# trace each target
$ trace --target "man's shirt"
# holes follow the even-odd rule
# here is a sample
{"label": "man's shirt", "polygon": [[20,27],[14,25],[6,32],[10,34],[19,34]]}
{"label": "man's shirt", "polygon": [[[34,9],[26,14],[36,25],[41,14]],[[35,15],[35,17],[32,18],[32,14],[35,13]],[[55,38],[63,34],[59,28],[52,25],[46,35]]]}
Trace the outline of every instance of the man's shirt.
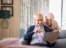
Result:
{"label": "man's shirt", "polygon": [[[32,40],[30,44],[40,43],[41,44],[46,44],[46,42],[42,39],[44,39],[44,35],[45,31],[43,26],[40,27],[41,32],[39,33],[34,33],[32,37]],[[35,26],[34,30],[38,28],[39,27]]]}

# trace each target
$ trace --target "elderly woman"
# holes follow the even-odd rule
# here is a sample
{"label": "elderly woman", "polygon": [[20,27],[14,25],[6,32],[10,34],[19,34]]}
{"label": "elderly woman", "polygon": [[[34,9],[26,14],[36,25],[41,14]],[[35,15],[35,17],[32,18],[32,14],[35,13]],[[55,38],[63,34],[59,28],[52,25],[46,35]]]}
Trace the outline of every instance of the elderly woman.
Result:
{"label": "elderly woman", "polygon": [[48,13],[45,18],[46,18],[46,21],[43,23],[54,31],[52,32],[60,32],[61,30],[61,29],[58,24],[56,20],[54,20],[54,16],[53,13]]}

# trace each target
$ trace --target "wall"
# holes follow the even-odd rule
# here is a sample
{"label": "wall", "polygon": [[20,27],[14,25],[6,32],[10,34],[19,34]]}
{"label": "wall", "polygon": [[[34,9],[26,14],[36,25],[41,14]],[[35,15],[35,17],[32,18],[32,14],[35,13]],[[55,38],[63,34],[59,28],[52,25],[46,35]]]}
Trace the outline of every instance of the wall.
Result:
{"label": "wall", "polygon": [[[21,9],[20,4],[20,0],[13,0],[14,4],[13,5],[14,14],[13,17],[12,16],[9,20],[8,18],[9,26],[9,28],[7,29],[2,29],[0,26],[0,38],[5,37],[20,37],[20,13],[21,15],[20,11],[20,7]],[[2,19],[0,19],[0,25],[1,27],[1,23]],[[1,2],[1,1],[0,0],[0,2]],[[5,25],[5,24],[4,23],[4,25]]]}
{"label": "wall", "polygon": [[[0,4],[0,9],[1,7],[1,3]],[[1,0],[0,1],[1,2]]]}
{"label": "wall", "polygon": [[20,0],[14,0],[14,16],[10,18],[10,37],[19,37],[20,35],[19,36],[20,32],[20,13],[21,15],[20,10]]}

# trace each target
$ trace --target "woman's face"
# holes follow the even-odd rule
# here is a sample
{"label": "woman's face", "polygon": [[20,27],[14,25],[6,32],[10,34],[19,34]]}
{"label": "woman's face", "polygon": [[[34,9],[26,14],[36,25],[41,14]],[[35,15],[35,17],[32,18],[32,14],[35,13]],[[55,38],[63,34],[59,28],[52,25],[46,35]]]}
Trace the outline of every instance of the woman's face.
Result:
{"label": "woman's face", "polygon": [[51,19],[46,19],[46,23],[48,26],[52,25],[52,21],[54,20]]}

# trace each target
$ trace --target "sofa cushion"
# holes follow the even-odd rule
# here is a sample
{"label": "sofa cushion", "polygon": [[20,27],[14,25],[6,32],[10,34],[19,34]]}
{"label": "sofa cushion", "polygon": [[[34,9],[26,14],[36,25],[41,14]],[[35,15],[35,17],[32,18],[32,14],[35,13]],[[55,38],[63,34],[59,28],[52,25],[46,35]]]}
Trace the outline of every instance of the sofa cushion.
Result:
{"label": "sofa cushion", "polygon": [[66,48],[66,39],[58,39],[56,42],[55,46],[53,47],[50,48]]}

